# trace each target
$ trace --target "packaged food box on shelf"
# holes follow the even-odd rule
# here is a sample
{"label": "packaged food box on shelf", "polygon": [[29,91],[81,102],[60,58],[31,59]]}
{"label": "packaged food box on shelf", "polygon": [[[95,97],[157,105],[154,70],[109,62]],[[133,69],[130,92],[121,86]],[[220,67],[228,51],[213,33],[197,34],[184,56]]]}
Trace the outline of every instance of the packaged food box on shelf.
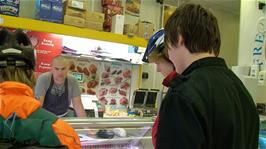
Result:
{"label": "packaged food box on shelf", "polygon": [[64,18],[64,24],[71,25],[79,27],[84,27],[85,25],[85,19],[72,16],[65,15]]}
{"label": "packaged food box on shelf", "polygon": [[86,13],[87,11],[75,8],[69,7],[65,7],[65,15],[77,17],[85,19],[86,17]]}
{"label": "packaged food box on shelf", "polygon": [[103,23],[101,22],[87,21],[86,19],[85,23],[85,27],[88,28],[100,31],[104,30],[103,29]]}
{"label": "packaged food box on shelf", "polygon": [[102,6],[109,5],[117,6],[121,7],[122,5],[122,1],[120,0],[102,0]]}
{"label": "packaged food box on shelf", "polygon": [[67,7],[70,7],[83,10],[87,10],[89,5],[88,2],[88,0],[67,0],[66,3]]}
{"label": "packaged food box on shelf", "polygon": [[119,14],[123,14],[123,7],[114,6],[112,5],[107,5],[103,7],[103,13],[109,15],[113,16]]}
{"label": "packaged food box on shelf", "polygon": [[37,0],[36,3],[36,14],[35,18],[41,20],[49,21],[51,22],[62,23],[63,13],[63,4],[61,0]]}
{"label": "packaged food box on shelf", "polygon": [[149,39],[152,35],[154,31],[154,25],[152,23],[144,21],[140,22],[140,20],[136,25],[138,29],[137,30],[137,35],[140,37],[147,39]]}
{"label": "packaged food box on shelf", "polygon": [[112,20],[112,15],[105,15],[104,26],[105,27],[109,27],[111,30]]}
{"label": "packaged food box on shelf", "polygon": [[19,10],[20,0],[1,0],[0,3],[0,14],[2,14],[14,16],[18,16],[19,14]]}
{"label": "packaged food box on shelf", "polygon": [[63,4],[61,0],[55,1],[55,0],[51,3],[51,7],[52,9],[50,19],[55,20],[57,20],[61,22],[62,24],[63,12]]}
{"label": "packaged food box on shelf", "polygon": [[103,23],[105,18],[105,17],[104,13],[94,12],[86,12],[85,19],[87,21],[92,21],[99,22]]}
{"label": "packaged food box on shelf", "polygon": [[121,34],[123,34],[124,22],[124,15],[116,15],[112,17],[112,25],[111,29],[112,33]]}
{"label": "packaged food box on shelf", "polygon": [[126,35],[132,36],[136,36],[137,28],[138,27],[134,24],[126,24],[125,23],[124,28],[123,34]]}

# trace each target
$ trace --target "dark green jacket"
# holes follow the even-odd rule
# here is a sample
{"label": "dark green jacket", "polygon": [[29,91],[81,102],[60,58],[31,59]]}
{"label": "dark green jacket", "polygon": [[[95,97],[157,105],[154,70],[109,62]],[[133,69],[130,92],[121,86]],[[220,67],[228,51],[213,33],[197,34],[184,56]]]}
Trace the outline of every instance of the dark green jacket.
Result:
{"label": "dark green jacket", "polygon": [[0,139],[8,141],[19,144],[30,144],[50,147],[61,146],[62,146],[58,138],[54,132],[52,128],[52,125],[57,119],[58,118],[51,113],[41,108],[34,112],[26,119],[21,119],[17,117],[13,114],[8,120],[4,120],[0,115]]}
{"label": "dark green jacket", "polygon": [[156,144],[158,149],[258,149],[259,117],[255,105],[251,96],[237,76],[229,69],[227,67],[224,60],[220,58],[213,58],[206,58],[195,61],[183,72],[181,76],[177,77],[171,82],[170,87],[160,109],[160,117]]}

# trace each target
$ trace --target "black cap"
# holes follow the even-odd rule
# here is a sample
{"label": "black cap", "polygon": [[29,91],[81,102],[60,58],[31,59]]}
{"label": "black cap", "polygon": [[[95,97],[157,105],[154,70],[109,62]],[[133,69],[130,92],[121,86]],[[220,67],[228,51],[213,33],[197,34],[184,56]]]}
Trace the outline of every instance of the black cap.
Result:
{"label": "black cap", "polygon": [[4,68],[8,66],[13,66],[25,68],[30,69],[34,69],[35,65],[35,57],[34,50],[32,47],[31,41],[30,40],[26,33],[19,29],[14,32],[12,32],[4,28],[0,30],[0,68]]}

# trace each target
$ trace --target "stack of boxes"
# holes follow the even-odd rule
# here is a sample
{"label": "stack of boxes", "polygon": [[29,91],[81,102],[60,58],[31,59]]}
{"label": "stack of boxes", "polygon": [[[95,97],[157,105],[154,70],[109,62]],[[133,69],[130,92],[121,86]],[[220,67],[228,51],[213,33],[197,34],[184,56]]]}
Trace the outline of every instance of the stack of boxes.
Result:
{"label": "stack of boxes", "polygon": [[2,14],[14,16],[18,16],[19,14],[19,10],[20,0],[0,0],[0,14]]}
{"label": "stack of boxes", "polygon": [[154,25],[152,23],[144,21],[140,21],[136,24],[137,28],[137,33],[136,33],[138,37],[145,38],[143,39],[148,39],[153,35],[154,29]]}
{"label": "stack of boxes", "polygon": [[105,31],[106,31],[110,32],[112,27],[112,17],[116,15],[122,15],[123,13],[123,9],[121,0],[102,0],[103,12],[105,15],[105,20],[103,26]]}
{"label": "stack of boxes", "polygon": [[125,24],[124,27],[123,34],[126,35],[131,36],[129,37],[136,36],[138,28],[137,27],[135,24]]}
{"label": "stack of boxes", "polygon": [[65,11],[64,20],[64,24],[71,25],[79,27],[85,27],[85,20],[88,7],[88,1],[84,0],[68,0],[64,3]]}
{"label": "stack of boxes", "polygon": [[64,5],[65,5],[65,9],[64,24],[71,25],[79,27],[83,27],[97,30],[102,31],[103,29],[104,15],[103,13],[93,12],[88,12],[88,0],[67,0]]}
{"label": "stack of boxes", "polygon": [[37,0],[36,3],[37,12],[36,13],[36,19],[52,22],[58,23],[62,23],[63,11],[63,5],[62,0]]}
{"label": "stack of boxes", "polygon": [[149,39],[153,34],[154,30],[154,25],[152,23],[144,21],[139,21],[138,23],[134,25],[132,24],[125,24],[124,27],[124,34],[130,36],[135,36],[135,35],[137,36],[145,39]]}
{"label": "stack of boxes", "polygon": [[94,29],[100,31],[104,30],[103,29],[104,15],[103,13],[93,12],[87,12],[85,16],[85,27],[87,28]]}

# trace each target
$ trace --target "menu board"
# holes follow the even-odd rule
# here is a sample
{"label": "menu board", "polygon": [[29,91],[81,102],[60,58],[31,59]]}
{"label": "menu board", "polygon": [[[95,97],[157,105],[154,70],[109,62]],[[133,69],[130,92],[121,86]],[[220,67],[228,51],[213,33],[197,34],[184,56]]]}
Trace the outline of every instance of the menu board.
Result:
{"label": "menu board", "polygon": [[129,103],[130,88],[131,78],[132,68],[131,70],[132,65],[125,64],[116,62],[102,62],[101,69],[99,92],[98,94],[99,102],[104,104],[107,105],[120,105],[127,106]]}
{"label": "menu board", "polygon": [[82,58],[69,58],[70,64],[70,73],[77,79],[80,84],[80,87],[83,94],[96,95],[97,95],[97,93],[99,82],[99,74],[100,62],[94,60]]}

